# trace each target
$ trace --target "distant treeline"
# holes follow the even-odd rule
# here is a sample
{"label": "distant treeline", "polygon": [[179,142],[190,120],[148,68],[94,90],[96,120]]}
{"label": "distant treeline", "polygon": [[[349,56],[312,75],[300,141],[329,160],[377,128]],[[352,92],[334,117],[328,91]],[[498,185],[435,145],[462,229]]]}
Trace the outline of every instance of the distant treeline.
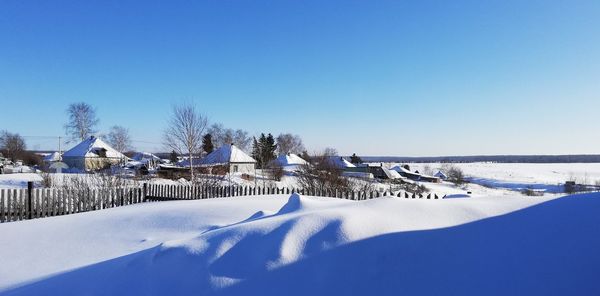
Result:
{"label": "distant treeline", "polygon": [[379,162],[418,163],[432,163],[437,162],[446,163],[461,163],[484,162],[511,163],[600,163],[600,155],[491,155],[487,156],[454,156],[432,157],[399,157],[377,156],[361,156],[361,159],[365,162]]}

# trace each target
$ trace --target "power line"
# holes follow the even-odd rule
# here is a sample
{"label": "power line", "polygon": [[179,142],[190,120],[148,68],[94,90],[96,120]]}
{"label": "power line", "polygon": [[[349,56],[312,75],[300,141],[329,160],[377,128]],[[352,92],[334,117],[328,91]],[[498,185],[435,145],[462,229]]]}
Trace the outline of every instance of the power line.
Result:
{"label": "power line", "polygon": [[131,142],[141,143],[152,144],[163,145],[164,143],[153,142],[149,141],[139,140],[131,140]]}
{"label": "power line", "polygon": [[20,135],[21,137],[26,138],[50,138],[54,139],[60,137],[62,136],[32,136],[24,135],[26,136]]}

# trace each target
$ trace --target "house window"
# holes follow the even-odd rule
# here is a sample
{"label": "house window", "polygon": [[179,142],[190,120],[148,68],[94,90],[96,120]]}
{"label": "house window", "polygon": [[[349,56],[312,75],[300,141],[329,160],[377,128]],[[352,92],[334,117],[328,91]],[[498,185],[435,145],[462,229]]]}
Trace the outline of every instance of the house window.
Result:
{"label": "house window", "polygon": [[238,165],[234,165],[233,168],[233,172],[238,172]]}
{"label": "house window", "polygon": [[107,150],[102,148],[96,150],[97,155],[102,158],[106,158],[107,156],[106,154]]}

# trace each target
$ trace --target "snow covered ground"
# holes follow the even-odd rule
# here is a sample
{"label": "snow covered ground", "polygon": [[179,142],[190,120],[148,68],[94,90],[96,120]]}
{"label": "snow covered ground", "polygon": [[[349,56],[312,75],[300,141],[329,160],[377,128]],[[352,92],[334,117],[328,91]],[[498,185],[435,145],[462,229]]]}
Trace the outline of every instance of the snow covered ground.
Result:
{"label": "snow covered ground", "polygon": [[39,174],[35,173],[17,173],[13,174],[0,174],[0,189],[5,188],[27,188],[27,182],[31,181],[34,182],[41,182],[42,178]]}
{"label": "snow covered ground", "polygon": [[[454,164],[464,171],[471,183],[460,187],[455,186],[449,183],[435,184],[426,182],[422,182],[431,192],[440,195],[463,195],[470,191],[472,196],[510,196],[525,189],[531,189],[551,195],[562,194],[564,190],[563,182],[574,179],[581,184],[595,185],[600,179],[600,163],[576,164],[538,164],[516,163],[505,164],[501,163],[462,163]],[[257,182],[243,179],[241,174],[234,174],[231,179],[231,184],[235,184],[247,186],[274,186],[292,188],[299,187],[296,177],[289,175],[284,176],[281,181],[266,180],[259,175]],[[25,188],[28,181],[41,182],[41,177],[32,173],[14,174],[0,175],[0,188]],[[430,171],[434,173],[444,166],[439,163],[410,163],[411,171],[417,170],[421,172]],[[183,180],[177,181],[153,178],[149,182],[157,184],[173,184],[188,183]],[[390,184],[378,183],[373,188],[380,190],[391,190]],[[229,185],[229,177],[222,177],[221,185]],[[62,177],[61,174],[54,174],[54,178],[59,184]],[[398,164],[385,164],[390,167]],[[68,174],[64,176],[72,176],[77,174]]]}
{"label": "snow covered ground", "polygon": [[[600,163],[561,163],[543,164],[521,163],[458,163],[454,165],[462,169],[465,174],[469,177],[470,182],[492,188],[518,191],[529,188],[544,191],[550,193],[559,193],[564,191],[563,185],[566,181],[575,180],[580,184],[593,185],[600,181]],[[436,173],[444,164],[436,163],[410,163],[409,165],[412,171],[416,170],[423,172],[428,168]]]}
{"label": "snow covered ground", "polygon": [[560,198],[511,196],[437,200],[385,198],[360,202],[300,196],[267,196],[150,203],[72,215],[12,223],[0,224],[0,294],[11,295],[59,294],[64,295],[399,295],[600,295],[600,285],[595,278],[600,272],[600,214],[600,194],[590,194]]}

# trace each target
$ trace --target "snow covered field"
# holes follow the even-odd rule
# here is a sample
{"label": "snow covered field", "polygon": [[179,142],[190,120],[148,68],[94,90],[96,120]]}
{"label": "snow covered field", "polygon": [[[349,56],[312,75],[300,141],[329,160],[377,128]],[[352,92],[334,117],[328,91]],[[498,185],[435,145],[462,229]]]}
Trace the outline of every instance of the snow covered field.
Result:
{"label": "snow covered field", "polygon": [[[591,184],[600,179],[600,164],[509,164],[472,163],[459,165],[473,183],[460,187],[447,183],[424,183],[432,192],[460,196],[470,190],[472,197],[435,200],[385,198],[360,202],[303,196],[266,196],[149,203],[66,216],[0,224],[0,295],[165,295],[282,295],[399,295],[483,295],[600,295],[600,286],[594,278],[600,271],[600,193],[563,197],[559,194],[548,194],[543,197],[527,197],[515,192],[525,188],[540,189],[550,193],[562,191],[562,183],[573,178]],[[26,173],[0,175],[0,188],[24,188],[27,181],[41,182],[41,175]],[[438,169],[442,164],[410,164],[412,170]],[[286,176],[281,182],[267,185],[297,186],[295,177]],[[235,175],[231,181],[236,184],[254,185]],[[154,179],[152,183],[171,184],[178,181]]]}
{"label": "snow covered field", "polygon": [[516,295],[600,295],[600,285],[595,278],[600,271],[600,214],[600,194],[589,194],[562,198],[490,197],[438,200],[412,200],[388,198],[360,202],[299,196],[269,196],[149,203],[80,214],[12,223],[0,224],[0,293],[7,295],[35,295],[50,294],[73,295],[364,295]]}
{"label": "snow covered field", "polygon": [[[469,177],[469,181],[490,188],[513,190],[519,191],[528,188],[542,190],[549,193],[558,193],[563,192],[563,184],[567,181],[574,179],[580,184],[593,185],[600,181],[600,163],[561,163],[543,164],[521,163],[458,163],[454,165],[462,169],[465,175]],[[434,172],[440,169],[444,165],[439,163],[410,163],[411,170],[416,170],[423,172],[428,168]]]}

